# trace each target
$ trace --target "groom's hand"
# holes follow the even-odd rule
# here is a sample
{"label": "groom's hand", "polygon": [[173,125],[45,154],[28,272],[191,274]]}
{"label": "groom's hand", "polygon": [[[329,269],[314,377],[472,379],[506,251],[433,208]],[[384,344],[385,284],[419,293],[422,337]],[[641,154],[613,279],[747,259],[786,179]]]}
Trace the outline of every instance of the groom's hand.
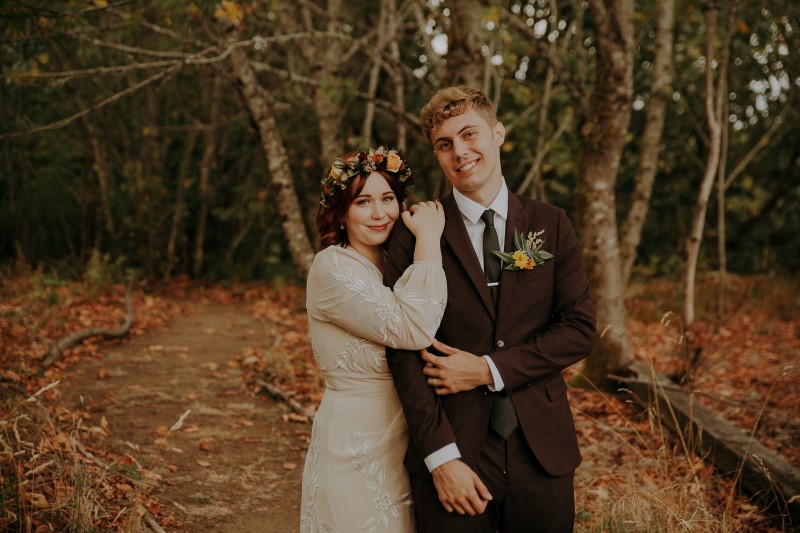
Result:
{"label": "groom's hand", "polygon": [[434,389],[437,395],[446,395],[470,390],[485,385],[492,384],[493,380],[489,365],[484,358],[449,346],[434,339],[432,347],[444,355],[440,357],[426,350],[421,351],[422,359],[427,363],[423,370],[428,382]]}
{"label": "groom's hand", "polygon": [[473,516],[483,513],[492,497],[489,491],[474,471],[460,460],[454,459],[439,466],[432,471],[433,482],[437,490],[440,501],[447,511],[452,513],[454,511],[461,515],[467,514]]}

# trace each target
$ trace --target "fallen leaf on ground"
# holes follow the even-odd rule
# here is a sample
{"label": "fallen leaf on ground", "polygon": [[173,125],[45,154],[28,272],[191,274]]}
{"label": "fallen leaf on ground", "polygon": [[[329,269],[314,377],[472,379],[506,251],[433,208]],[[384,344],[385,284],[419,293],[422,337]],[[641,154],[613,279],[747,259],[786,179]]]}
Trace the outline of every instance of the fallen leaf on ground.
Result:
{"label": "fallen leaf on ground", "polygon": [[286,462],[282,464],[282,468],[289,471],[294,470],[297,468],[297,464],[292,462]]}
{"label": "fallen leaf on ground", "polygon": [[291,422],[308,423],[309,421],[307,416],[294,413],[288,413],[282,415],[282,419],[286,422]]}

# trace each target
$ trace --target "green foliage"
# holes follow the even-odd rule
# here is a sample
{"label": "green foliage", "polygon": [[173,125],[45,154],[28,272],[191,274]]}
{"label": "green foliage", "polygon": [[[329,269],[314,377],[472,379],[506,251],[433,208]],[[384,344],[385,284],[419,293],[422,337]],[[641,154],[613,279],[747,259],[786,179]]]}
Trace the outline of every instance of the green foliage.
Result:
{"label": "green foliage", "polygon": [[[426,199],[437,193],[443,177],[428,143],[398,109],[392,72],[403,76],[403,111],[415,116],[436,88],[447,82],[447,62],[429,51],[424,40],[451,32],[450,14],[443,3],[421,4],[425,28],[416,28],[416,18],[398,12],[397,59],[373,31],[379,26],[380,9],[363,10],[363,2],[344,0],[337,38],[316,33],[304,39],[308,24],[324,32],[329,22],[323,13],[292,2],[235,3],[243,19],[230,36],[217,15],[219,2],[166,2],[123,5],[116,10],[88,9],[86,2],[61,2],[57,11],[26,4],[8,6],[0,46],[0,73],[5,76],[0,85],[0,265],[19,263],[74,273],[86,272],[91,286],[125,278],[124,268],[136,268],[146,279],[192,273],[203,198],[200,183],[206,146],[212,138],[215,144],[208,171],[210,191],[201,276],[213,279],[297,278],[286,243],[260,139],[235,84],[223,76],[218,93],[213,88],[230,60],[216,45],[228,38],[244,42],[259,36],[266,44],[240,47],[258,68],[259,83],[273,110],[312,242],[322,172],[320,123],[314,95],[321,94],[340,111],[339,139],[346,150],[360,145],[371,66],[380,63],[373,133],[376,144],[398,145],[397,124],[406,124],[406,152],[418,177],[412,195]],[[729,173],[756,144],[766,144],[726,190],[728,268],[735,273],[800,273],[800,216],[796,207],[800,201],[797,105],[788,99],[800,77],[800,35],[797,18],[778,1],[741,2],[732,28],[727,28],[727,3],[720,3],[718,44],[728,29],[733,29],[728,93],[730,140],[726,168]],[[511,190],[519,189],[541,145],[553,140],[540,171],[547,198],[576,217],[573,191],[583,150],[573,95],[529,37],[503,21],[513,15],[532,25],[546,23],[544,37],[561,68],[587,97],[591,94],[597,52],[593,11],[573,12],[577,5],[533,0],[486,4],[482,33],[489,93],[498,104],[498,117],[511,129],[502,150],[503,172]],[[681,271],[684,243],[707,153],[704,101],[705,28],[701,3],[678,0],[674,51],[675,65],[658,174],[637,263],[653,273],[675,276]],[[620,221],[631,202],[640,139],[650,96],[654,48],[655,2],[635,5],[634,111],[616,190]],[[716,270],[716,199],[711,196],[701,260],[703,267]],[[343,45],[343,64],[321,76],[319,61],[333,45]],[[130,88],[173,66],[168,75],[135,91]],[[61,122],[62,126],[27,135],[1,136]],[[555,75],[550,101],[543,105],[546,76]],[[778,131],[767,135],[785,109]],[[553,136],[567,120],[569,125],[557,140]],[[43,79],[35,74],[72,73]]]}
{"label": "green foliage", "polygon": [[113,259],[109,253],[102,253],[96,249],[93,249],[84,273],[84,280],[93,296],[102,289],[116,283],[129,282],[135,275],[134,269],[126,269],[124,256]]}

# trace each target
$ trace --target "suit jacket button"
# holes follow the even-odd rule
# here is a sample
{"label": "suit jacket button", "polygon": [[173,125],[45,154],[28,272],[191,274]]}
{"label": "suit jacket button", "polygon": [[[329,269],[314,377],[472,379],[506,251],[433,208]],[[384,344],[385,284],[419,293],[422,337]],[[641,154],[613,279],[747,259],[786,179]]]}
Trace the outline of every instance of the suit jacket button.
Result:
{"label": "suit jacket button", "polygon": [[505,344],[503,340],[499,340],[496,342],[496,346],[499,348],[503,348]]}

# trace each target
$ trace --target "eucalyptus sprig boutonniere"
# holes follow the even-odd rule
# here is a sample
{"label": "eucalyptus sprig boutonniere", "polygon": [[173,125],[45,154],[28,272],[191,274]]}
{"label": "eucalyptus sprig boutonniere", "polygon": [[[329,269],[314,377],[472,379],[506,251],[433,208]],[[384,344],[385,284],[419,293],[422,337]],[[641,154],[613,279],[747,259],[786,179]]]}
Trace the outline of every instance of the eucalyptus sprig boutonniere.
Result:
{"label": "eucalyptus sprig boutonniere", "polygon": [[514,244],[515,242],[515,249],[512,253],[497,251],[493,253],[500,258],[502,262],[507,264],[504,268],[507,270],[529,270],[534,268],[534,266],[541,265],[548,259],[554,256],[550,253],[541,249],[544,239],[538,237],[543,234],[545,230],[541,230],[537,232],[529,232],[526,238],[522,232],[515,231]]}

